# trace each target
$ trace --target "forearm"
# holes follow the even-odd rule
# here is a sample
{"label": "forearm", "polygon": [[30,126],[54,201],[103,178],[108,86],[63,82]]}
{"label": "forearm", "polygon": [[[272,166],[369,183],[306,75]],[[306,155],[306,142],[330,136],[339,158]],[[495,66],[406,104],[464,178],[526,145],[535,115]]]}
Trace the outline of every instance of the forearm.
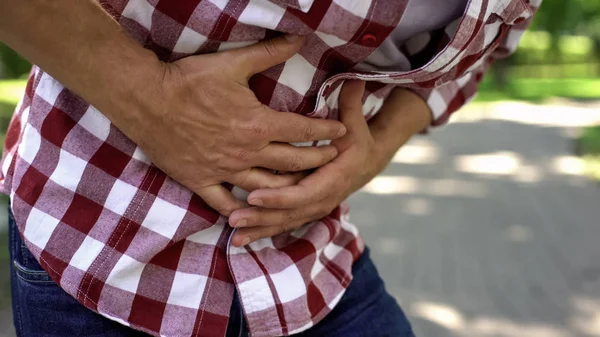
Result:
{"label": "forearm", "polygon": [[369,152],[370,159],[365,161],[360,171],[353,179],[350,189],[350,194],[359,190],[378,174],[385,169],[397,151],[415,134],[426,128],[431,122],[432,117],[430,108],[423,99],[411,91],[405,89],[397,88],[390,93],[381,109],[374,118],[369,121],[369,129],[372,142]]}
{"label": "forearm", "polygon": [[375,155],[380,163],[378,169],[383,169],[389,162],[397,151],[415,134],[426,128],[431,122],[431,112],[427,104],[417,95],[407,89],[395,88],[388,97],[380,111],[369,123],[371,133],[376,144],[376,151]]}
{"label": "forearm", "polygon": [[61,84],[74,91],[105,114],[117,124],[124,124],[128,113],[133,111],[134,93],[140,90],[139,83],[148,83],[144,77],[153,76],[159,62],[153,53],[141,47],[121,30],[120,26],[99,4],[92,0],[0,0],[0,40],[58,80]]}

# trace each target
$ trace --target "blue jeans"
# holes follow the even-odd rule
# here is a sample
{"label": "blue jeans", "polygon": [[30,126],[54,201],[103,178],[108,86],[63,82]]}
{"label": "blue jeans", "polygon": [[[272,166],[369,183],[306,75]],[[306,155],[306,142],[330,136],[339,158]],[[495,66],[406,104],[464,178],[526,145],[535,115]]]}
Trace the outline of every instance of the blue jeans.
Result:
{"label": "blue jeans", "polygon": [[[9,246],[11,258],[11,284],[14,321],[18,337],[79,337],[88,336],[105,337],[148,336],[139,332],[103,317],[84,307],[52,281],[23,243],[15,224],[12,215],[9,211]],[[353,266],[354,278],[345,294],[332,312],[322,321],[310,329],[294,336],[299,337],[385,337],[414,337],[410,324],[394,298],[387,293],[367,250]],[[235,299],[230,312],[230,320],[226,337],[248,337],[248,332],[237,296],[233,296]]]}

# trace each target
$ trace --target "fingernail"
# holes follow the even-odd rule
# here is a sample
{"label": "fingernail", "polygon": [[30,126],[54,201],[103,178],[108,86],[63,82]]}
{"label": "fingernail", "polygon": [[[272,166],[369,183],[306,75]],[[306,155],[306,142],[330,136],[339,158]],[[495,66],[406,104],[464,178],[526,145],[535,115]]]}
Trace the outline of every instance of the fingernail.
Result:
{"label": "fingernail", "polygon": [[247,225],[247,221],[246,219],[243,219],[239,220],[235,226],[236,227],[245,227]]}
{"label": "fingernail", "polygon": [[337,157],[338,153],[336,149],[334,148],[331,152],[331,159],[333,159]]}
{"label": "fingernail", "polygon": [[262,206],[263,205],[263,201],[261,199],[257,198],[252,198],[254,199],[250,199],[249,202],[252,205],[258,206]]}
{"label": "fingernail", "polygon": [[242,246],[245,246],[249,244],[251,240],[250,237],[246,236],[243,240],[242,242]]}
{"label": "fingernail", "polygon": [[286,33],[285,38],[289,43],[293,43],[299,40],[300,38],[300,36],[298,35],[291,35],[287,34]]}
{"label": "fingernail", "polygon": [[347,131],[345,127],[344,127],[338,132],[337,137],[339,138],[345,135]]}

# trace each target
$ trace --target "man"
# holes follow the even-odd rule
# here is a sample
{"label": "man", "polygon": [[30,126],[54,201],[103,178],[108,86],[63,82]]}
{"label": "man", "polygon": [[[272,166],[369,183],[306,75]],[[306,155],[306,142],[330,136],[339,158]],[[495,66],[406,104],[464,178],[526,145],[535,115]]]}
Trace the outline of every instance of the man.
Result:
{"label": "man", "polygon": [[158,336],[412,336],[410,324],[379,278],[355,226],[348,222],[344,200],[380,172],[403,143],[430,124],[439,125],[475,94],[477,84],[493,59],[511,54],[540,1],[514,0],[371,0],[189,0],[19,1],[0,0],[0,39],[35,63],[25,94],[9,127],[2,165],[3,191],[11,196],[11,225],[12,287],[16,328],[20,336],[123,336],[146,333]]}

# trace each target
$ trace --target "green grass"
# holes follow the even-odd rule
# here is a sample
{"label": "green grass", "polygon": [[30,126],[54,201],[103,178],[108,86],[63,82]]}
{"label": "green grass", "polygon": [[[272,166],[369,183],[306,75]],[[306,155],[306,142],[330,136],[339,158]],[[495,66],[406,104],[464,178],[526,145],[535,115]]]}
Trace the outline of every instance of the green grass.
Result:
{"label": "green grass", "polygon": [[494,89],[491,79],[486,78],[482,84],[476,101],[483,102],[502,100],[522,100],[538,102],[553,97],[562,97],[580,100],[591,100],[600,99],[600,79],[595,78],[575,79],[577,78],[548,79],[522,78],[509,81],[504,90]]}
{"label": "green grass", "polygon": [[0,83],[0,150],[4,145],[4,135],[8,126],[8,124],[18,102],[23,94],[26,84],[26,80],[1,80]]}
{"label": "green grass", "polygon": [[599,126],[595,126],[584,129],[579,140],[579,151],[583,158],[586,172],[591,176],[599,181],[600,181],[600,124]]}
{"label": "green grass", "polygon": [[10,118],[12,115],[16,106],[16,104],[11,104],[0,102],[0,120],[3,119],[10,119]]}
{"label": "green grass", "polygon": [[27,82],[26,80],[2,80],[0,83],[0,103],[16,105],[20,99],[22,95]]}

